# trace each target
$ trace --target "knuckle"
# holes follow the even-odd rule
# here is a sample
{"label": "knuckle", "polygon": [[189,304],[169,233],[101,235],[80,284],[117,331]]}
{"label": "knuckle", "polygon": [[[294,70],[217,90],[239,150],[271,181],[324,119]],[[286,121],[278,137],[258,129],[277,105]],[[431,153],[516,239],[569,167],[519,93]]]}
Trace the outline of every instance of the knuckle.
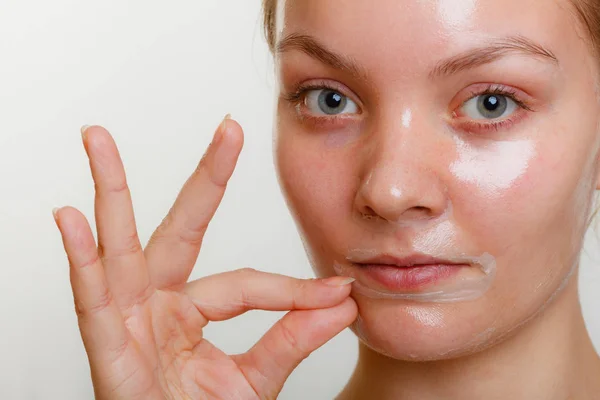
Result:
{"label": "knuckle", "polygon": [[256,270],[251,268],[242,268],[232,272],[232,275],[235,287],[237,287],[238,294],[237,295],[237,301],[240,306],[245,310],[249,310],[253,308],[257,300],[254,294],[252,294],[248,287],[247,283],[255,276],[260,273]]}
{"label": "knuckle", "polygon": [[280,334],[280,336],[288,349],[297,355],[300,355],[305,353],[295,334],[292,329],[288,325],[284,318],[277,323]]}
{"label": "knuckle", "polygon": [[102,261],[108,261],[125,257],[141,252],[142,250],[141,244],[136,230],[134,228],[129,234],[124,236],[120,242],[114,246],[103,246],[101,243],[98,247],[98,253],[101,254]]}
{"label": "knuckle", "polygon": [[80,301],[76,299],[74,305],[76,314],[78,318],[78,319],[82,319],[85,315],[86,313],[84,304]]}
{"label": "knuckle", "polygon": [[201,245],[203,240],[204,234],[207,228],[207,224],[200,224],[202,225],[193,228],[189,228],[184,226],[180,229],[176,233],[178,241],[189,245],[193,247],[197,247]]}
{"label": "knuckle", "polygon": [[97,193],[112,194],[120,194],[127,193],[129,190],[128,185],[126,179],[120,179],[115,182],[107,182],[103,185],[95,184],[95,190]]}
{"label": "knuckle", "polygon": [[240,288],[239,295],[239,304],[245,311],[249,310],[253,307],[254,301],[252,297],[244,287],[245,286],[241,286]]}
{"label": "knuckle", "polygon": [[298,279],[294,279],[292,282],[292,292],[295,296],[299,296],[304,294],[310,287],[311,281],[304,280]]}
{"label": "knuckle", "polygon": [[295,279],[292,281],[293,289],[294,289],[298,291],[302,291],[306,289],[307,288],[310,281],[305,280],[301,279]]}
{"label": "knuckle", "polygon": [[124,237],[122,245],[122,250],[125,254],[129,254],[141,251],[141,246],[138,234],[134,224],[134,226],[130,233]]}
{"label": "knuckle", "polygon": [[75,303],[75,310],[77,315],[79,319],[83,319],[92,317],[101,312],[107,309],[113,302],[113,298],[111,293],[108,288],[104,288],[96,298],[94,304],[88,305],[82,301],[76,300]]}
{"label": "knuckle", "polygon": [[[177,210],[173,206],[170,210],[152,236],[150,242],[154,243],[161,242],[172,242],[188,244],[193,247],[197,247],[201,245],[207,228],[208,228],[208,223],[202,223],[196,226],[190,227],[183,223],[187,218],[178,216]],[[181,223],[177,223],[178,219]]]}
{"label": "knuckle", "polygon": [[292,306],[294,309],[298,308],[302,302],[301,300],[305,298],[310,287],[310,283],[313,281],[308,280],[294,279],[291,284],[291,288],[290,292],[291,296]]}
{"label": "knuckle", "polygon": [[155,294],[155,289],[151,284],[149,280],[148,283],[144,287],[139,290],[132,293],[128,298],[128,306],[122,311],[126,313],[133,312],[133,309],[140,305],[147,303]]}
{"label": "knuckle", "polygon": [[93,266],[94,265],[99,261],[99,257],[98,254],[94,254],[94,256],[89,259],[78,264],[76,264],[72,262],[71,263],[72,268],[75,269],[83,270]]}

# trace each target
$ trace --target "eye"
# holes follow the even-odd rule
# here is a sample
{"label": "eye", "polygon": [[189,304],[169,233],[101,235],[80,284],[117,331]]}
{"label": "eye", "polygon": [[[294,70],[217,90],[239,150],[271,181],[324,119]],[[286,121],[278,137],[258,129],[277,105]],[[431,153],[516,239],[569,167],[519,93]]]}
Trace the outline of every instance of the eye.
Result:
{"label": "eye", "polygon": [[305,98],[305,105],[311,113],[318,115],[328,115],[353,114],[358,112],[358,108],[357,104],[346,96],[336,91],[329,89],[318,89],[308,91]]}
{"label": "eye", "polygon": [[491,94],[489,93],[476,96],[464,103],[462,107],[463,113],[470,118],[475,120],[496,119],[500,119],[505,118],[513,114],[518,107],[518,104],[508,96],[500,94]]}

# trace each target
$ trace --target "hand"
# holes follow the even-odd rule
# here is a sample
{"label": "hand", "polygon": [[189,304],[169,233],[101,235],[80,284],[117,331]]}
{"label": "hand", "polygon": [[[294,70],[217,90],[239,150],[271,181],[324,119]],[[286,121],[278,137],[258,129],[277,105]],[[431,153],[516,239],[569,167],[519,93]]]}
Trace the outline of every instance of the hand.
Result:
{"label": "hand", "polygon": [[[275,399],[289,375],[302,360],[353,322],[357,314],[356,304],[348,297],[351,289],[347,278],[337,277],[321,280],[303,280],[246,269],[207,277],[191,283],[186,283],[196,261],[205,231],[220,202],[241,150],[244,137],[241,128],[234,120],[226,119],[218,129],[211,145],[178,196],[173,206],[144,249],[138,238],[130,194],[118,150],[109,133],[99,126],[83,129],[83,139],[95,184],[95,212],[98,240],[97,247],[87,219],[76,209],[66,207],[54,212],[70,265],[70,276],[80,331],[89,360],[96,399]],[[229,357],[203,338],[203,328],[211,321],[227,320],[252,309],[289,311],[249,352]]]}

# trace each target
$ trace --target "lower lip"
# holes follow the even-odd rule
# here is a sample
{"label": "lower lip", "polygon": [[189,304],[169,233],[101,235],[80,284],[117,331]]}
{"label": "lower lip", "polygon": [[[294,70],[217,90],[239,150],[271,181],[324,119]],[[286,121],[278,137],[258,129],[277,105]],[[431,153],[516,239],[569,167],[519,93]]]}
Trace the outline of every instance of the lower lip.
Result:
{"label": "lower lip", "polygon": [[388,290],[397,291],[417,290],[429,286],[433,285],[449,278],[459,273],[462,268],[467,267],[467,265],[431,264],[433,265],[422,265],[411,267],[398,267],[386,265],[356,265],[361,274],[374,281]]}

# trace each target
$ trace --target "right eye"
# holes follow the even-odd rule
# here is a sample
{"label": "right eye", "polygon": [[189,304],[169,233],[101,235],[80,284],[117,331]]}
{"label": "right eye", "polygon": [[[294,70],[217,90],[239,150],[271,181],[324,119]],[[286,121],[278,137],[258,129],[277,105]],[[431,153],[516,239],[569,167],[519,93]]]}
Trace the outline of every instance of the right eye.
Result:
{"label": "right eye", "polygon": [[316,115],[329,115],[354,114],[358,112],[358,108],[357,104],[346,96],[334,90],[328,89],[317,89],[308,91],[305,98],[305,104],[310,112]]}

